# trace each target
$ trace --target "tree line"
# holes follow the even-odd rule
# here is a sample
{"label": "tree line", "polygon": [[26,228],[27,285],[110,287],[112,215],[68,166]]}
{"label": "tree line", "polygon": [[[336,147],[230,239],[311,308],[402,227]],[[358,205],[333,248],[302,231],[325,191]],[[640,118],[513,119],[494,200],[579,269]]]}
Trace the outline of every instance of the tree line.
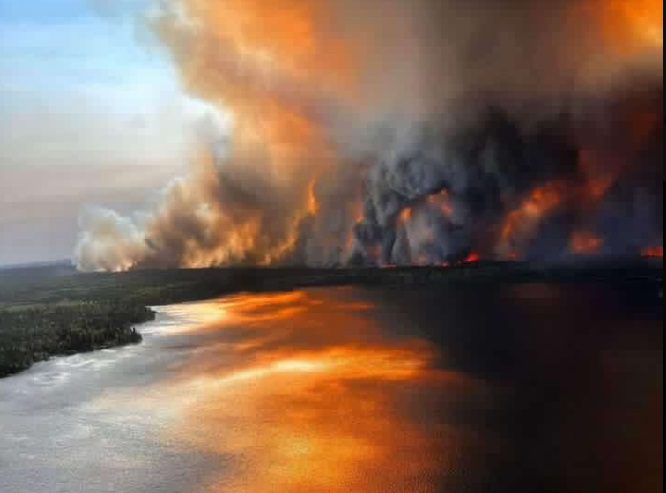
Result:
{"label": "tree line", "polygon": [[144,305],[123,300],[112,302],[88,301],[78,301],[55,304],[15,305],[0,309],[0,377],[8,375],[28,368],[35,362],[45,360],[54,355],[63,355],[140,342],[142,336],[135,330],[134,325],[154,318],[154,313]]}

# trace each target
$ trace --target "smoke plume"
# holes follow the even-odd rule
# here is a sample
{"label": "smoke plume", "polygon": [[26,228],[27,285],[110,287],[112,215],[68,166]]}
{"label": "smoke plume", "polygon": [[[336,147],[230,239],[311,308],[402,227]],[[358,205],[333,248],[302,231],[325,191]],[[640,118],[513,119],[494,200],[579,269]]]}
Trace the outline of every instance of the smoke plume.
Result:
{"label": "smoke plume", "polygon": [[470,258],[557,258],[571,254],[629,255],[662,245],[663,175],[662,1],[658,0],[554,0],[550,2],[471,0],[174,0],[163,2],[149,22],[169,48],[188,92],[234,115],[232,135],[225,145],[209,140],[189,175],[173,180],[153,208],[128,218],[103,210],[88,211],[81,217],[81,231],[75,257],[80,270],[122,270],[145,267],[197,267],[234,264],[380,265],[445,263]]}

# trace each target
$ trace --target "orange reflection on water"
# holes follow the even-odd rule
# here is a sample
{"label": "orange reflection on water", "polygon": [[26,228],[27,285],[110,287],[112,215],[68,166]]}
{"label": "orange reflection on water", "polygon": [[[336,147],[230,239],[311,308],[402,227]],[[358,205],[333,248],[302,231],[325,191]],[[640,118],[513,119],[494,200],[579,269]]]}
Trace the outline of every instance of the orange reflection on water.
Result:
{"label": "orange reflection on water", "polygon": [[[336,297],[315,291],[270,295],[243,295],[215,302],[224,315],[217,324],[205,324],[204,336],[218,338],[195,355],[179,377],[188,398],[178,436],[194,449],[230,463],[225,472],[206,481],[205,491],[230,493],[301,492],[438,492],[443,471],[454,469],[454,452],[461,449],[462,431],[437,421],[414,395],[427,395],[444,389],[460,395],[475,391],[479,384],[459,374],[432,369],[433,350],[424,341],[383,335],[372,317],[373,303],[347,298],[348,291],[336,290]],[[204,311],[210,310],[209,304],[200,304]],[[200,305],[192,304],[189,309],[196,311]]]}

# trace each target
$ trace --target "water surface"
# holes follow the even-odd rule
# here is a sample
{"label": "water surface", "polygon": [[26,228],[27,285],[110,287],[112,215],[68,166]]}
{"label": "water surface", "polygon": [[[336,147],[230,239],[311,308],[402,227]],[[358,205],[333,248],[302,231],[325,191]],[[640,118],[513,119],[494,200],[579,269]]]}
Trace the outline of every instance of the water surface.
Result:
{"label": "water surface", "polygon": [[214,300],[161,307],[156,320],[142,326],[143,344],[39,362],[27,372],[0,380],[0,492],[221,492],[238,493],[297,492],[584,491],[660,491],[662,366],[661,314],[657,302],[640,288],[536,285],[407,291],[336,288],[265,294],[246,294]]}

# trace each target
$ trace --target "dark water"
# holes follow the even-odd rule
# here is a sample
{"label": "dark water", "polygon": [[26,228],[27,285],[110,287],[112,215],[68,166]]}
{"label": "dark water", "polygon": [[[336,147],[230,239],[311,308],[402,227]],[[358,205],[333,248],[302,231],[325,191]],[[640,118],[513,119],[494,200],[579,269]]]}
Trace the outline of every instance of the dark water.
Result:
{"label": "dark water", "polygon": [[501,287],[479,286],[433,290],[371,290],[355,288],[318,289],[278,294],[254,294],[160,308],[158,319],[144,326],[142,345],[61,358],[36,365],[29,371],[0,381],[0,492],[227,492],[231,493],[306,492],[454,492],[553,491],[656,492],[662,490],[662,312],[654,287],[538,284]]}

